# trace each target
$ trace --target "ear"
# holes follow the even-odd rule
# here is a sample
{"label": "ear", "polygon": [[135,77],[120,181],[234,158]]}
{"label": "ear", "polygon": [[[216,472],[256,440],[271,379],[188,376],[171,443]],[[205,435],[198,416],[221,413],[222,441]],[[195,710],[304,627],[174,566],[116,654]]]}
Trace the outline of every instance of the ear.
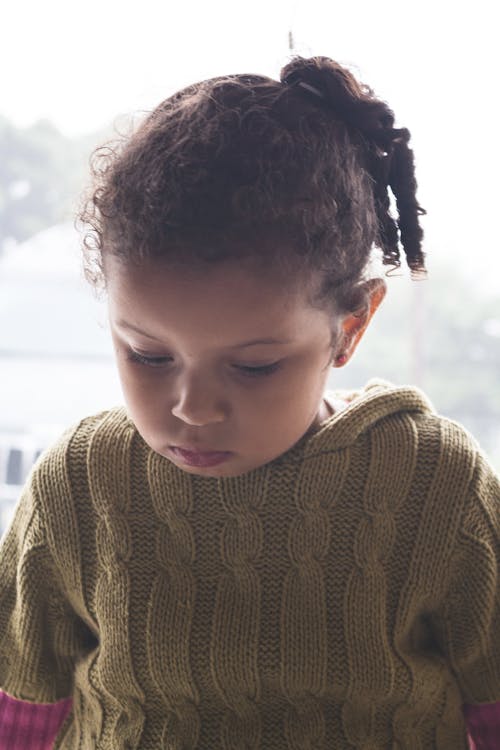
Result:
{"label": "ear", "polygon": [[385,297],[386,291],[386,283],[381,279],[372,279],[363,284],[368,294],[368,298],[365,306],[359,310],[346,314],[341,324],[341,335],[337,350],[337,355],[342,355],[338,362],[334,359],[334,366],[340,367],[346,364],[352,356],[365,332],[368,325],[374,314]]}

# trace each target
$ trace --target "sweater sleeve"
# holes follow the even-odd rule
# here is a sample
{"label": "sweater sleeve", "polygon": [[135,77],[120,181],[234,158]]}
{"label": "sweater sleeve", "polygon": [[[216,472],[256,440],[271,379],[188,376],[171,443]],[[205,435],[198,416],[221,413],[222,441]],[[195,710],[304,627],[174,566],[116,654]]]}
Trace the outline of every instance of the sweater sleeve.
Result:
{"label": "sweater sleeve", "polygon": [[465,722],[467,727],[471,750],[500,750],[500,702],[490,704],[483,704],[473,705],[465,704],[463,708]]}
{"label": "sweater sleeve", "polygon": [[57,735],[72,707],[72,699],[66,699],[53,704],[37,704],[17,700],[0,691],[0,750],[11,750],[16,747],[20,750],[52,750]]}
{"label": "sweater sleeve", "polygon": [[[471,738],[481,750],[500,750],[497,731],[500,724],[500,480],[480,451],[477,449],[474,472],[465,501],[462,518],[454,548],[451,552],[450,582],[445,602],[436,621],[436,632],[443,652],[456,679],[464,701],[464,717]],[[491,745],[491,738],[495,736],[497,740]]]}
{"label": "sweater sleeve", "polygon": [[71,697],[75,662],[87,649],[93,637],[87,625],[78,617],[70,603],[71,596],[66,592],[49,548],[39,501],[39,483],[36,479],[44,467],[41,461],[32,470],[17,504],[12,521],[0,544],[0,689],[15,699],[37,703],[52,703]]}

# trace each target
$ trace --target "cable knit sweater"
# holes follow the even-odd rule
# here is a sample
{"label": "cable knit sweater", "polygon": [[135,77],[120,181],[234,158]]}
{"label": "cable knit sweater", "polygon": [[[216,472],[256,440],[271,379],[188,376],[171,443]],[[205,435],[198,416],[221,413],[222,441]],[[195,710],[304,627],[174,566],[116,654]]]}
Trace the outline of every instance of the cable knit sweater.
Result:
{"label": "cable knit sweater", "polygon": [[0,551],[0,688],[16,699],[49,703],[72,697],[72,705],[53,747],[68,750],[238,749],[465,750],[467,744],[462,705],[500,701],[500,604],[499,587],[500,484],[474,440],[458,424],[436,415],[421,391],[372,382],[359,393],[343,394],[350,403],[274,461],[233,479],[189,475],[146,446],[123,406],[83,419],[40,457],[26,484]]}

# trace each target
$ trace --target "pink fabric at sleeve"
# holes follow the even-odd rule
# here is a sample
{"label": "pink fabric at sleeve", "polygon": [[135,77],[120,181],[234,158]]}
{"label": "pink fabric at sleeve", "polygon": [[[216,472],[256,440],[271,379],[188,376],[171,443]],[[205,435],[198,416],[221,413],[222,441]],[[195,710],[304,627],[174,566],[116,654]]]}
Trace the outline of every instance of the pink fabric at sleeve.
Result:
{"label": "pink fabric at sleeve", "polygon": [[474,705],[468,704],[463,705],[463,711],[466,725],[469,737],[469,744],[470,750],[500,750],[500,702]]}
{"label": "pink fabric at sleeve", "polygon": [[[68,698],[53,704],[36,704],[15,699],[0,691],[0,750],[52,750],[55,738],[72,707],[72,699]],[[463,711],[468,734],[470,750],[500,750],[500,701],[492,704],[482,704],[478,705],[464,704]]]}
{"label": "pink fabric at sleeve", "polygon": [[53,704],[37,704],[15,699],[0,690],[0,750],[52,750],[54,742],[58,732],[72,707],[72,699],[68,698]]}

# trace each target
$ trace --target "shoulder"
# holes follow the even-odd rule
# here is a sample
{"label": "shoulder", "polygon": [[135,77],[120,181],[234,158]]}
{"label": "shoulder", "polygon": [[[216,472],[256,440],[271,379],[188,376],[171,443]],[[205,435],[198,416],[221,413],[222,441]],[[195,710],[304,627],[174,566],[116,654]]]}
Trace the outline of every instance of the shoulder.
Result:
{"label": "shoulder", "polygon": [[82,529],[90,529],[95,521],[95,497],[123,499],[126,493],[131,460],[129,447],[138,434],[132,424],[125,408],[120,406],[105,410],[86,417],[71,425],[48,447],[43,451],[30,471],[17,504],[15,518],[26,527],[37,529],[37,539],[43,540],[61,570],[67,568],[79,548]]}
{"label": "shoulder", "polygon": [[124,406],[117,406],[85,417],[69,426],[61,433],[60,437],[55,440],[41,453],[33,467],[32,471],[38,474],[49,468],[53,467],[65,457],[75,457],[86,454],[93,441],[98,438],[103,447],[107,444],[111,444],[115,439],[124,433],[136,432],[134,425],[130,419]]}
{"label": "shoulder", "polygon": [[42,452],[32,467],[24,486],[29,489],[34,501],[47,505],[46,511],[56,497],[67,497],[80,489],[84,491],[93,469],[97,468],[100,473],[109,462],[109,454],[138,434],[124,406],[117,406],[85,417],[70,426]]}
{"label": "shoulder", "polygon": [[362,444],[370,444],[380,455],[393,452],[395,460],[409,453],[414,454],[423,470],[426,466],[442,473],[453,472],[460,461],[467,469],[468,473],[473,471],[481,453],[480,448],[475,438],[461,424],[438,413],[425,393],[419,388],[409,385],[396,385],[380,380],[371,380],[363,388],[353,391],[328,391],[330,398],[342,399],[345,405],[329,422],[324,438],[334,447],[353,448]]}
{"label": "shoulder", "polygon": [[419,389],[409,386],[398,387],[387,384],[370,386],[354,393],[345,407],[325,425],[324,434],[319,434],[315,453],[333,455],[340,449],[351,477],[362,477],[364,498],[382,492],[386,502],[405,509],[403,516],[411,518],[416,512],[424,526],[441,530],[443,539],[453,528],[460,535],[460,529],[467,528],[469,536],[474,537],[476,529],[490,527],[495,535],[500,534],[500,481],[473,435],[460,423],[436,412],[429,400]]}
{"label": "shoulder", "polygon": [[371,380],[362,388],[355,390],[336,390],[327,392],[330,402],[341,402],[343,405],[327,423],[327,429],[320,431],[319,436],[324,437],[334,448],[346,448],[351,447],[375,431],[388,433],[403,421],[422,420],[432,419],[436,413],[431,403],[424,393],[414,386],[396,386],[381,380]]}

